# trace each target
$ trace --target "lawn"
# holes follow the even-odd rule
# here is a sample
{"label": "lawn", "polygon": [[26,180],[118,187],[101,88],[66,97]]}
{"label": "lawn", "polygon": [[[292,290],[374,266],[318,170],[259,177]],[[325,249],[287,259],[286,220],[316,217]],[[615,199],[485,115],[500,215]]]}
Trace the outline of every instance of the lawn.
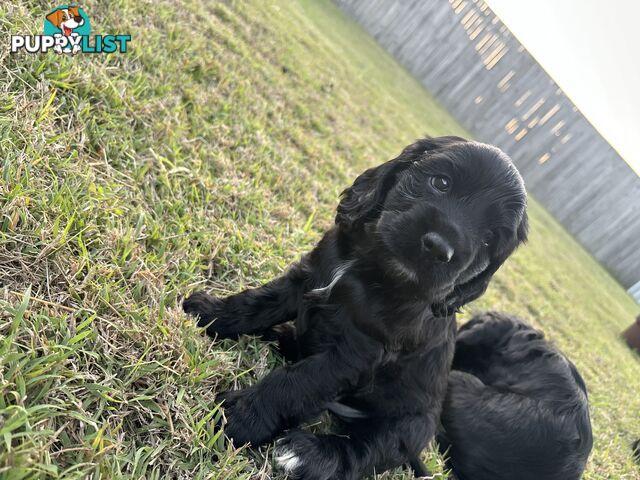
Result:
{"label": "lawn", "polygon": [[[392,157],[406,144],[424,134],[465,134],[462,128],[369,38],[328,1],[83,1],[95,33],[131,33],[130,53],[109,55],[8,54],[8,41],[0,52],[0,479],[92,478],[191,479],[282,478],[271,471],[271,448],[233,450],[213,424],[221,413],[214,402],[215,392],[253,383],[280,362],[270,346],[250,338],[214,344],[180,311],[180,301],[187,292],[205,288],[220,296],[259,284],[279,273],[313,245],[331,224],[339,192],[364,168]],[[640,360],[623,345],[618,336],[640,310],[617,283],[532,199],[530,242],[505,264],[485,296],[464,312],[487,308],[516,312],[543,329],[576,363],[589,386],[596,442],[585,479],[639,479],[640,470],[632,464],[629,443],[640,435]],[[0,5],[0,34],[40,34],[50,2],[28,1]],[[424,456],[442,479],[441,458],[428,450]],[[379,477],[386,479],[411,478],[399,470]]]}

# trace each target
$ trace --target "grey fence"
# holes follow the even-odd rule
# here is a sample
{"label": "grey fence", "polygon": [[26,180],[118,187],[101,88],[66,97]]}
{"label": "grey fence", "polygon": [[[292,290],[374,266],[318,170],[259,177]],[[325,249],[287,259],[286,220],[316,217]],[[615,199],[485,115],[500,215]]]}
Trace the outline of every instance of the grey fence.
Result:
{"label": "grey fence", "polygon": [[498,145],[514,159],[525,180],[528,189],[599,262],[627,289],[640,282],[640,178],[586,119],[544,70],[483,1],[461,0],[335,0],[338,5],[355,19],[389,52],[406,68],[478,139]]}

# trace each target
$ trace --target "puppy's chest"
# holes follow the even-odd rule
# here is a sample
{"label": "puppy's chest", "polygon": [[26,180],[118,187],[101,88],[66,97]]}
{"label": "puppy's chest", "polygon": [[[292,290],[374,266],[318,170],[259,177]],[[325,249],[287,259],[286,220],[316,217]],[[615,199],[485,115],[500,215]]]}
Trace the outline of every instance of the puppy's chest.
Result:
{"label": "puppy's chest", "polygon": [[451,356],[448,345],[443,345],[435,351],[406,353],[387,352],[380,363],[367,374],[362,376],[360,384],[350,392],[341,398],[340,402],[349,407],[357,409],[362,416],[374,416],[387,415],[391,412],[403,410],[407,408],[428,411],[440,402],[445,393]]}
{"label": "puppy's chest", "polygon": [[432,347],[434,348],[425,348],[414,351],[404,352],[392,352],[386,351],[380,363],[373,368],[372,373],[372,382],[379,384],[397,384],[399,380],[404,379],[415,381],[421,378],[427,379],[427,381],[433,380],[432,376],[438,376],[443,372],[448,370],[453,351],[453,344],[443,341]]}
{"label": "puppy's chest", "polygon": [[399,361],[408,354],[413,354],[417,352],[425,352],[442,345],[455,342],[455,333],[451,328],[455,323],[454,319],[437,318],[433,317],[430,311],[425,309],[414,308],[406,312],[397,312],[393,310],[384,313],[382,317],[381,326],[383,333],[385,348],[389,353],[395,355],[395,360]]}
{"label": "puppy's chest", "polygon": [[383,295],[355,294],[353,290],[343,289],[341,285],[336,285],[332,295],[315,295],[307,296],[300,306],[296,322],[299,346],[305,355],[319,352],[338,343],[342,343],[348,338],[356,338],[361,335],[383,346],[387,353],[384,365],[404,364],[416,355],[453,340],[451,333],[451,321],[432,317],[430,310],[421,303],[415,302],[406,304],[386,301]]}
{"label": "puppy's chest", "polygon": [[401,343],[406,349],[394,350],[386,349],[381,362],[374,370],[372,381],[378,388],[387,386],[392,388],[399,383],[412,383],[419,384],[423,388],[429,389],[431,384],[448,375],[455,347],[455,320],[432,319],[428,325],[420,331],[420,341],[413,340],[417,345],[412,350],[406,347],[412,344],[409,339]]}

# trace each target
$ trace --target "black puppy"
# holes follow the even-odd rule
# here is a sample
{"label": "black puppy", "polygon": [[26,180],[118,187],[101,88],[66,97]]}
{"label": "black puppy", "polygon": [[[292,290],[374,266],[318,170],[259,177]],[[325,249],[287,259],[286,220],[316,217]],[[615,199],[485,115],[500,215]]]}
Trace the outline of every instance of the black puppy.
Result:
{"label": "black puppy", "polygon": [[292,477],[308,479],[353,479],[401,465],[416,457],[434,435],[438,424],[455,342],[455,310],[484,293],[493,274],[526,236],[526,196],[523,181],[509,158],[495,147],[455,137],[425,138],[405,148],[398,157],[363,173],[343,194],[337,210],[336,224],[311,251],[281,277],[261,287],[219,300],[201,291],[184,301],[184,311],[196,315],[211,337],[235,337],[241,334],[264,334],[271,339],[274,326],[295,319],[295,337],[287,343],[299,361],[270,373],[258,385],[223,395],[226,418],[225,434],[237,445],[266,443],[287,429],[292,429],[330,409],[342,421],[337,435],[317,435],[301,430],[292,430],[278,443],[277,460]]}
{"label": "black puppy", "polygon": [[437,436],[440,447],[448,456],[449,465],[459,480],[578,480],[581,476],[592,447],[592,435],[585,384],[574,365],[561,353],[544,339],[543,334],[518,319],[498,313],[486,313],[475,317],[459,330],[452,370],[442,416],[443,431]]}

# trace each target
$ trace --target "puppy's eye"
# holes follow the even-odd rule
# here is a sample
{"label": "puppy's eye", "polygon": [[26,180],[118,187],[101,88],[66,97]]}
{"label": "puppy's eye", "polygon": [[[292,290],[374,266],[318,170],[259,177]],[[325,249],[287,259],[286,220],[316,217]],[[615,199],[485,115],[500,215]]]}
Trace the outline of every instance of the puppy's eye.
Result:
{"label": "puppy's eye", "polygon": [[441,192],[446,192],[450,190],[451,186],[451,181],[448,177],[444,176],[434,176],[430,178],[430,183],[432,187]]}
{"label": "puppy's eye", "polygon": [[495,237],[494,236],[493,232],[489,231],[485,233],[483,237],[482,244],[483,246],[488,247],[493,239]]}

